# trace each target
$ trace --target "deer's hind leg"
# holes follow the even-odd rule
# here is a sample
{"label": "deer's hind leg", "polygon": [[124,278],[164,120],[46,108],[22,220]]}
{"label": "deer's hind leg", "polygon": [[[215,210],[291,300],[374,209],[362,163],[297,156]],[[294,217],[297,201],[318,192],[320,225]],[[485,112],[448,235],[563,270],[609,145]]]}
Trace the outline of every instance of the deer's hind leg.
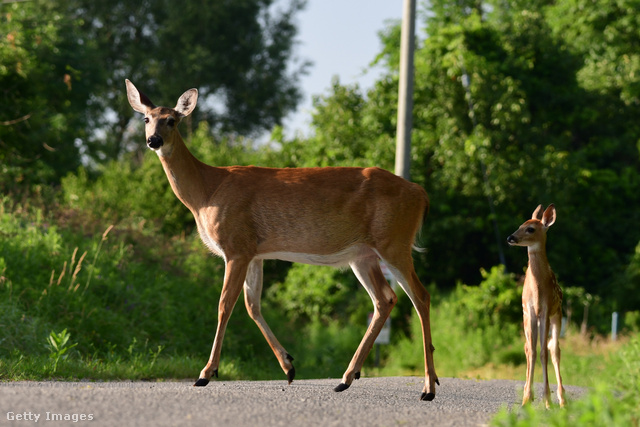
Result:
{"label": "deer's hind leg", "polygon": [[562,383],[562,379],[560,371],[560,365],[561,353],[559,343],[559,338],[561,327],[561,323],[562,319],[560,314],[556,314],[550,318],[551,337],[548,342],[548,349],[551,355],[552,364],[553,364],[556,376],[557,384],[557,391],[559,403],[562,408],[566,404],[564,393],[565,391]]}
{"label": "deer's hind leg", "polygon": [[382,273],[379,263],[378,257],[374,255],[366,258],[359,259],[350,263],[352,270],[362,285],[367,291],[373,302],[374,306],[374,312],[372,320],[360,344],[343,376],[342,381],[334,390],[338,392],[346,390],[354,380],[359,378],[361,369],[363,364],[392,309],[395,305],[397,301],[397,297]]}
{"label": "deer's hind leg", "polygon": [[263,261],[260,259],[255,259],[250,262],[244,285],[245,306],[250,316],[258,326],[279,362],[281,367],[287,376],[290,385],[295,376],[295,369],[292,363],[293,359],[279,342],[269,327],[261,313],[261,296],[263,285]]}
{"label": "deer's hind leg", "polygon": [[390,254],[381,256],[402,288],[406,292],[418,314],[421,323],[423,338],[423,347],[425,362],[425,384],[420,400],[432,401],[435,397],[435,385],[439,383],[435,368],[433,355],[434,349],[432,342],[430,323],[430,295],[426,289],[421,283],[414,269],[410,251],[410,248],[405,255],[395,257]]}

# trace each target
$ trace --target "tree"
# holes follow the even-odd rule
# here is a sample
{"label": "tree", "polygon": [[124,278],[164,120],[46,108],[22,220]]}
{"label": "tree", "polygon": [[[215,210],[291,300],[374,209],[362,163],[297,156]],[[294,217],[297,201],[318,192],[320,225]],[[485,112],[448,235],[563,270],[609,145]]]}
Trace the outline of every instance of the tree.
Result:
{"label": "tree", "polygon": [[33,183],[44,184],[55,182],[64,174],[80,166],[80,156],[76,141],[87,137],[90,131],[85,125],[88,118],[97,111],[89,107],[87,101],[100,73],[99,63],[95,61],[95,51],[90,43],[81,42],[79,21],[59,13],[58,5],[54,2],[36,0],[29,2],[0,4],[0,33],[4,35],[0,40],[0,115],[0,189],[3,193],[14,192]]}
{"label": "tree", "polygon": [[305,6],[304,0],[292,0],[283,7],[275,7],[275,0],[210,1],[203,7],[202,2],[177,2],[165,0],[134,2],[119,0],[33,0],[26,2],[3,2],[0,6],[0,33],[8,35],[0,39],[0,83],[4,89],[0,93],[0,155],[3,189],[18,182],[57,183],[60,178],[83,163],[101,163],[139,147],[140,136],[129,128],[133,114],[126,101],[123,79],[130,78],[148,93],[172,103],[188,87],[198,87],[202,98],[195,121],[208,120],[211,130],[220,134],[253,135],[276,126],[299,102],[298,79],[308,64],[295,61],[293,48],[297,31],[294,21],[295,14]]}
{"label": "tree", "polygon": [[[209,1],[204,8],[200,2],[179,2],[164,0],[150,0],[143,2],[116,0],[97,2],[90,0],[70,0],[69,11],[82,20],[84,33],[97,43],[102,56],[102,63],[108,70],[107,77],[94,93],[97,102],[113,114],[113,120],[105,127],[108,137],[107,145],[100,138],[90,146],[100,157],[113,158],[127,149],[127,144],[138,144],[127,139],[126,130],[133,115],[126,101],[123,82],[126,77],[139,85],[143,91],[165,102],[172,102],[189,87],[199,88],[201,101],[192,122],[207,120],[215,132],[255,135],[280,123],[283,117],[295,108],[300,98],[298,78],[306,70],[307,62],[291,63],[297,29],[293,21],[296,13],[305,6],[304,0],[291,0],[284,10],[276,9],[273,0]],[[105,126],[104,117],[99,117],[95,127]]]}
{"label": "tree", "polygon": [[[640,133],[634,124],[638,106],[631,93],[635,93],[633,42],[638,28],[631,1],[622,1],[599,8],[598,3],[574,1],[492,2],[433,0],[427,19],[427,36],[416,53],[412,159],[412,178],[426,188],[433,202],[421,244],[427,247],[427,254],[417,254],[418,273],[442,286],[452,286],[455,282],[478,283],[480,267],[488,269],[500,261],[492,221],[496,221],[503,240],[538,204],[555,202],[560,216],[549,243],[549,257],[561,283],[582,287],[595,294],[604,293],[627,263],[640,235],[635,226],[640,199],[636,189],[640,181],[637,145]],[[387,67],[387,72],[367,94],[335,83],[329,95],[318,99],[313,120],[314,134],[309,140],[284,142],[285,151],[294,146],[298,159],[325,164],[366,164],[392,168],[385,153],[392,152],[398,69],[399,29],[395,25],[382,32],[383,50],[375,61]],[[607,58],[623,55],[616,68],[629,57],[626,77],[611,83],[613,70]],[[526,255],[505,249],[508,268],[519,273],[526,264]],[[603,28],[625,36],[619,39],[600,36]],[[581,35],[594,33],[594,49]]]}

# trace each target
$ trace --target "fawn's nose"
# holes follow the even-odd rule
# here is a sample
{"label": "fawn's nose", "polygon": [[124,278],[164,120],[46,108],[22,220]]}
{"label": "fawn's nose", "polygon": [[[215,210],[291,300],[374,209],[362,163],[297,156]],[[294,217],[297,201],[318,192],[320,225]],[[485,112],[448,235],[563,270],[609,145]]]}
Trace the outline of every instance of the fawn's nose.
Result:
{"label": "fawn's nose", "polygon": [[147,145],[152,149],[156,149],[160,148],[163,144],[163,138],[157,135],[152,135],[148,138],[147,143]]}
{"label": "fawn's nose", "polygon": [[507,238],[507,242],[510,244],[516,244],[518,242],[517,238],[513,235],[511,235]]}

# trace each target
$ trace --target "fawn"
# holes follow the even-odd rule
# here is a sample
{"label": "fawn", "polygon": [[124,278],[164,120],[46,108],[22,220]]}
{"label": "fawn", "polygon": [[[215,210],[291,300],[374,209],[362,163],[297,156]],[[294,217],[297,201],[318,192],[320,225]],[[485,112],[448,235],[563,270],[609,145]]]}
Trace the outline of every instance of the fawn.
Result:
{"label": "fawn", "polygon": [[537,339],[539,334],[541,347],[540,356],[542,368],[545,406],[549,409],[550,403],[550,390],[548,381],[547,364],[549,349],[557,380],[557,393],[560,406],[565,406],[564,390],[560,370],[560,359],[559,336],[561,328],[562,314],[562,293],[555,276],[549,264],[546,253],[546,233],[548,229],[556,221],[556,211],[552,203],[543,213],[541,204],[536,208],[531,219],[526,221],[511,235],[506,239],[509,245],[528,247],[529,264],[526,271],[522,299],[525,340],[524,348],[527,361],[527,371],[522,406],[533,399],[532,386],[537,349]]}

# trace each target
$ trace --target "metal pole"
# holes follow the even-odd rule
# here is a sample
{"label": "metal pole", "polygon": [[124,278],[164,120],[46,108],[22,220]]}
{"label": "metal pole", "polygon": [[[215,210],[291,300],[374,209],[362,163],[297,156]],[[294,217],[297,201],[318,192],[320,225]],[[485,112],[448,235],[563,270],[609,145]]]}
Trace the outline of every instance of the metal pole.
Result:
{"label": "metal pole", "polygon": [[413,83],[415,39],[415,24],[416,4],[416,0],[404,0],[403,7],[403,15],[401,31],[400,61],[397,123],[395,169],[395,174],[400,176],[406,179],[410,179],[410,163],[411,141],[413,98]]}

